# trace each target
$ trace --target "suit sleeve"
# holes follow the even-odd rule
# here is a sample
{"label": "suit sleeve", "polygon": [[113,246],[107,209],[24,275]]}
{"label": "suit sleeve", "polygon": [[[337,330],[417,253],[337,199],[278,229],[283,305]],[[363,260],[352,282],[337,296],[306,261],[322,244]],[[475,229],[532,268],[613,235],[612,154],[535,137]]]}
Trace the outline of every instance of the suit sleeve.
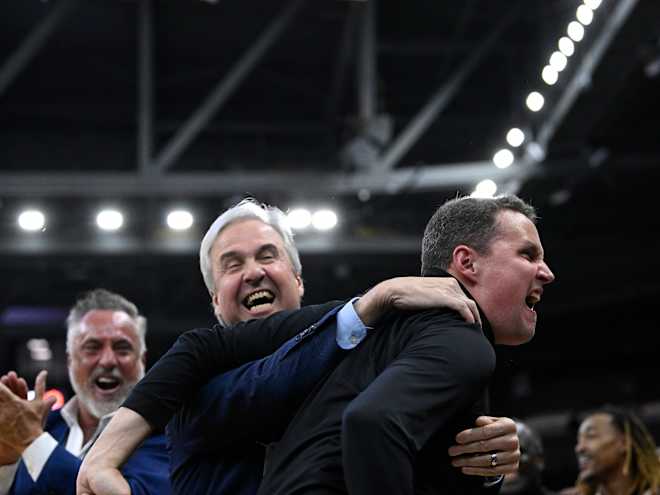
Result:
{"label": "suit sleeve", "polygon": [[303,339],[293,338],[271,355],[220,375],[204,386],[194,400],[187,404],[168,426],[168,431],[173,447],[173,452],[190,454],[212,451],[222,451],[235,442],[248,440],[268,443],[279,439],[294,413],[312,389],[350,351],[342,350],[336,343],[336,320],[332,317],[326,325],[330,328],[310,334]]}
{"label": "suit sleeve", "polygon": [[494,351],[479,329],[467,323],[452,321],[449,325],[438,316],[421,313],[404,331],[413,331],[413,335],[399,354],[373,382],[347,406],[342,419],[342,459],[345,477],[349,493],[358,493],[362,495],[387,493],[391,495],[412,494],[414,490],[413,464],[416,456],[433,434],[449,424],[456,415],[478,399],[487,384],[495,364]]}
{"label": "suit sleeve", "polygon": [[341,303],[335,302],[314,306],[309,306],[296,311],[283,311],[261,320],[250,320],[229,328],[198,329],[187,332],[179,337],[171,349],[154,364],[147,374],[135,387],[123,405],[135,411],[148,421],[153,428],[158,431],[163,429],[167,423],[185,401],[190,399],[197,390],[217,373],[229,370],[272,353],[289,339],[315,322],[328,311]]}
{"label": "suit sleeve", "polygon": [[75,495],[76,479],[82,461],[78,458],[67,451],[62,445],[58,445],[53,451],[48,459],[35,483],[34,483],[22,462],[19,466],[10,495],[26,495],[34,493],[55,493],[63,495]]}
{"label": "suit sleeve", "polygon": [[167,452],[165,435],[155,435],[148,438],[132,456],[122,468],[122,473],[130,486],[132,495],[168,495],[172,492],[169,479],[169,456]]}

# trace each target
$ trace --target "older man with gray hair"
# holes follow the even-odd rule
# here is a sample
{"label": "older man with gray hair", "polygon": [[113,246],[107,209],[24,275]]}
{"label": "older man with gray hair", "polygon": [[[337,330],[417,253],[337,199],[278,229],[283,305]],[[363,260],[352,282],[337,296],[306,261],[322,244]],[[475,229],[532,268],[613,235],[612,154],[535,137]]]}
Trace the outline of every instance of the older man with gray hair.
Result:
{"label": "older man with gray hair", "polygon": [[[75,394],[60,410],[48,413],[54,401],[44,398],[46,372],[42,371],[37,378],[35,386],[35,400],[27,401],[27,383],[13,371],[0,378],[0,494],[23,495],[42,493],[75,493],[75,481],[83,458],[137,382],[144,376],[146,355],[146,319],[140,315],[136,306],[122,296],[103,289],[96,289],[89,292],[75,303],[68,316],[66,345],[69,379]],[[162,434],[149,438],[124,465],[123,473],[131,487],[131,494],[168,494],[169,486],[165,439]]]}

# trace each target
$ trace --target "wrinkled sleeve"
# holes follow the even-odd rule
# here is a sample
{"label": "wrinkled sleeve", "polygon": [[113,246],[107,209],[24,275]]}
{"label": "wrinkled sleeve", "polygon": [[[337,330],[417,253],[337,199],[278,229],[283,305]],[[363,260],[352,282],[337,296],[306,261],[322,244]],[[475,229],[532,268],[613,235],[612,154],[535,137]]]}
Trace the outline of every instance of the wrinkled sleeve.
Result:
{"label": "wrinkled sleeve", "polygon": [[187,332],[180,336],[170,350],[158,360],[141,381],[136,385],[123,406],[132,409],[143,417],[155,430],[162,430],[184,402],[188,400],[209,380],[218,373],[230,370],[249,362],[269,355],[288,340],[311,325],[328,311],[341,303],[333,302],[320,305],[310,306],[294,311],[283,311],[261,320],[252,320],[227,328],[217,326],[212,329],[198,329]]}

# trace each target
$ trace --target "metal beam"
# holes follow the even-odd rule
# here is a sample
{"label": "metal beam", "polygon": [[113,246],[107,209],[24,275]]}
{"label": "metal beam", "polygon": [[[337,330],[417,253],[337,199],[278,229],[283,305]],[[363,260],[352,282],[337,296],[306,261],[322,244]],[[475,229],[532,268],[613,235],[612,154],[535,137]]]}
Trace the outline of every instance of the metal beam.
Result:
{"label": "metal beam", "polygon": [[151,161],[154,143],[154,119],[153,102],[154,98],[153,55],[153,5],[152,0],[141,0],[137,3],[138,13],[138,55],[137,59],[138,67],[138,104],[137,123],[138,127],[137,148],[138,168],[141,174],[148,175],[151,171]]}
{"label": "metal beam", "polygon": [[472,187],[481,180],[487,178],[500,182],[511,179],[517,172],[516,168],[496,169],[490,161],[485,161],[405,168],[375,176],[370,173],[348,174],[336,172],[319,172],[301,165],[298,172],[273,172],[265,170],[256,170],[251,173],[179,173],[147,177],[132,173],[113,172],[99,173],[0,173],[0,195],[7,197],[82,197],[111,196],[116,197],[185,195],[190,197],[219,194],[223,194],[303,191],[310,194],[354,194],[365,188],[374,193],[395,193],[403,191],[439,190],[443,188]]}
{"label": "metal beam", "polygon": [[356,26],[358,15],[358,10],[361,6],[357,2],[352,2],[349,7],[349,11],[345,19],[333,72],[333,78],[329,93],[325,109],[325,115],[333,126],[338,113],[337,107],[340,102],[345,85],[347,69],[351,57],[355,36]]}
{"label": "metal beam", "polygon": [[40,21],[23,41],[16,51],[10,56],[0,69],[0,96],[3,94],[21,72],[38,52],[69,12],[73,6],[77,4],[79,0],[58,0],[54,5],[49,13]]}
{"label": "metal beam", "polygon": [[377,97],[376,78],[377,69],[376,56],[376,37],[375,33],[376,15],[376,0],[369,0],[362,4],[359,55],[357,63],[359,116],[362,124],[367,125],[374,117],[376,113],[376,101]]}
{"label": "metal beam", "polygon": [[466,79],[477,67],[485,55],[495,43],[508,25],[512,17],[508,15],[481,44],[464,62],[447,82],[435,92],[426,104],[395,139],[381,157],[375,169],[387,171],[395,167],[399,161],[417,141],[428,128],[439,113],[447,107]]}
{"label": "metal beam", "polygon": [[579,66],[566,86],[561,96],[548,115],[547,119],[541,124],[536,141],[545,152],[550,141],[582,90],[589,85],[594,71],[610,44],[614,39],[637,3],[637,0],[621,0],[607,17],[603,28],[589,49],[582,58]]}
{"label": "metal beam", "polygon": [[219,82],[199,107],[183,125],[173,138],[169,141],[156,160],[155,166],[158,171],[165,171],[175,162],[199,133],[226,101],[279,37],[292,19],[302,4],[302,0],[292,0],[286,8],[273,20],[258,39],[232,68],[223,80]]}
{"label": "metal beam", "polygon": [[[186,255],[197,253],[199,249],[199,237],[198,233],[184,237],[180,236],[160,236],[156,239],[118,232],[111,237],[100,235],[94,239],[65,239],[43,235],[38,237],[21,235],[3,237],[0,241],[0,256],[63,255],[135,255],[139,254],[166,255]],[[366,239],[357,239],[353,236],[349,237],[337,236],[319,236],[315,238],[297,237],[296,244],[302,254],[419,254],[420,238],[416,236],[387,235]]]}

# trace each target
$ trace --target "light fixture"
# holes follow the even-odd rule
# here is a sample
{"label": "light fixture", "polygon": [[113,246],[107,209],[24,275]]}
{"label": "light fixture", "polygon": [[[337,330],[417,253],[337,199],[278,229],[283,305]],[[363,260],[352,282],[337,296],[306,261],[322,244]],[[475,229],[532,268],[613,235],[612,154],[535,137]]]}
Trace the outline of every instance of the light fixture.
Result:
{"label": "light fixture", "polygon": [[575,42],[580,42],[584,37],[585,32],[583,25],[576,21],[571,21],[567,28],[567,33],[570,39]]}
{"label": "light fixture", "polygon": [[507,143],[511,146],[515,148],[521,146],[525,139],[525,134],[521,129],[513,127],[509,130],[506,136]]}
{"label": "light fixture", "polygon": [[99,212],[96,218],[96,222],[99,228],[103,230],[110,231],[115,231],[121,228],[123,224],[123,217],[122,213],[116,210],[106,209]]}
{"label": "light fixture", "polygon": [[585,5],[594,11],[601,5],[602,1],[603,0],[583,0]]}
{"label": "light fixture", "polygon": [[322,231],[326,231],[331,229],[335,227],[338,221],[336,213],[331,210],[326,209],[322,209],[315,212],[312,216],[312,226],[316,229]]}
{"label": "light fixture", "polygon": [[553,85],[557,82],[558,78],[558,72],[552,66],[548,65],[543,68],[542,73],[542,78],[545,83],[549,85]]}
{"label": "light fixture", "polygon": [[497,168],[503,169],[508,167],[512,165],[514,160],[514,156],[512,152],[508,149],[504,148],[496,152],[493,157],[493,162]]}
{"label": "light fixture", "polygon": [[549,65],[559,73],[565,69],[567,65],[567,59],[565,55],[559,51],[554,51],[550,57]]}
{"label": "light fixture", "polygon": [[543,108],[544,104],[544,99],[543,95],[536,91],[531,91],[526,99],[526,104],[529,109],[534,112],[538,112]]}
{"label": "light fixture", "polygon": [[291,228],[295,230],[302,230],[307,229],[311,225],[312,221],[312,215],[310,211],[304,208],[295,208],[290,211],[287,215]]}
{"label": "light fixture", "polygon": [[594,15],[592,10],[586,5],[580,5],[576,12],[576,17],[579,22],[585,26],[590,25],[593,20]]}
{"label": "light fixture", "polygon": [[181,231],[189,229],[193,225],[194,221],[193,215],[189,211],[185,210],[172,210],[167,216],[166,220],[167,224],[172,230]]}
{"label": "light fixture", "polygon": [[497,191],[497,185],[492,179],[486,179],[481,181],[476,185],[475,189],[470,196],[476,198],[492,198]]}
{"label": "light fixture", "polygon": [[43,229],[45,225],[45,216],[41,211],[37,210],[27,210],[20,213],[18,217],[18,223],[21,229],[28,231],[38,231]]}
{"label": "light fixture", "polygon": [[558,47],[561,52],[567,57],[569,57],[573,55],[575,51],[575,46],[573,42],[570,38],[564,36],[559,39],[558,43]]}

